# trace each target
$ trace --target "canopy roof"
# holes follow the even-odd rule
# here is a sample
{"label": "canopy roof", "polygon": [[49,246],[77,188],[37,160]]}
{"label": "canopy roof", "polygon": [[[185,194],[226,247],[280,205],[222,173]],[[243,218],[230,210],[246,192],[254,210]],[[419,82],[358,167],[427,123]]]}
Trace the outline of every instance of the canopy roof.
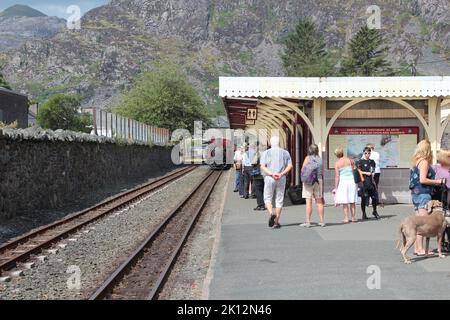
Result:
{"label": "canopy roof", "polygon": [[307,78],[285,77],[219,77],[219,93],[220,97],[278,97],[304,99],[323,98],[346,98],[369,97],[396,97],[400,98],[425,97],[450,97],[450,76],[434,76],[432,77],[327,77],[322,78],[314,77]]}

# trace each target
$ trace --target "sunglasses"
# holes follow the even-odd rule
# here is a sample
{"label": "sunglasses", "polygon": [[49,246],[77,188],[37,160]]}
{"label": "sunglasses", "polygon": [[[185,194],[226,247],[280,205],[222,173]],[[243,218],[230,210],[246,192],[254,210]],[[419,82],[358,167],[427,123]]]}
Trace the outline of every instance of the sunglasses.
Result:
{"label": "sunglasses", "polygon": [[364,152],[364,154],[369,154],[370,156],[371,152]]}

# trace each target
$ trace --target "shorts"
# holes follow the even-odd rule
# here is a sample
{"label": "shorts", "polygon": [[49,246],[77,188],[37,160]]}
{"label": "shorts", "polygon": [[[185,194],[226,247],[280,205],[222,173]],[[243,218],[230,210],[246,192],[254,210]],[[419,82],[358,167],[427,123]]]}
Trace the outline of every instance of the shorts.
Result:
{"label": "shorts", "polygon": [[284,198],[286,182],[286,176],[282,177],[280,180],[276,180],[270,176],[264,176],[264,203],[271,203],[275,192],[275,208],[282,208],[284,203]]}
{"label": "shorts", "polygon": [[414,207],[415,210],[422,209],[426,209],[427,205],[427,204],[431,199],[431,195],[429,194],[412,194],[412,200]]}
{"label": "shorts", "polygon": [[308,185],[304,183],[303,184],[302,197],[306,199],[316,199],[323,198],[323,184],[322,180],[319,180],[319,182],[317,182],[312,185]]}

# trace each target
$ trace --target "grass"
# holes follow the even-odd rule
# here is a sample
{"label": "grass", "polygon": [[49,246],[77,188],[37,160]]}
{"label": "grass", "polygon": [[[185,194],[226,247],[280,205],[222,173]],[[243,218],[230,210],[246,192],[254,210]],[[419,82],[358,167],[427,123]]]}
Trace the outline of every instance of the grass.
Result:
{"label": "grass", "polygon": [[214,24],[220,28],[224,29],[225,28],[231,24],[233,20],[233,15],[234,17],[235,13],[231,11],[223,11],[225,12],[221,12],[217,13],[217,17],[215,14],[214,16],[214,21],[213,19]]}
{"label": "grass", "polygon": [[440,54],[441,52],[441,47],[435,43],[433,43],[432,46],[432,53],[435,54]]}
{"label": "grass", "polygon": [[240,52],[239,54],[239,58],[242,63],[247,64],[251,63],[253,59],[253,55],[252,52],[246,51],[248,52]]}

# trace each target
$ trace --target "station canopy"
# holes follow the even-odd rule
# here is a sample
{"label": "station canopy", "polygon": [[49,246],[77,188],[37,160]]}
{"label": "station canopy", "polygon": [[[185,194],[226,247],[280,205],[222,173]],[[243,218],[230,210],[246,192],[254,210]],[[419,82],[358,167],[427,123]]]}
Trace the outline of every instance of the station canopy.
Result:
{"label": "station canopy", "polygon": [[314,77],[308,78],[286,77],[220,77],[219,82],[219,94],[221,98],[230,97],[278,97],[304,99],[325,98],[346,98],[369,97],[392,97],[405,98],[450,96],[450,77],[439,76],[441,77],[336,77],[320,78]]}
{"label": "station canopy", "polygon": [[[450,104],[450,76],[433,76],[429,77],[322,77],[219,77],[219,94],[224,104],[230,123],[231,128],[237,129],[262,128],[285,128],[287,132],[282,132],[284,142],[288,141],[289,135],[294,133],[299,118],[311,131],[313,140],[324,150],[328,134],[336,120],[345,112],[354,106],[372,100],[383,100],[398,105],[399,109],[382,117],[402,117],[406,113],[411,114],[419,120],[432,144],[434,152],[439,148],[439,142],[445,128],[450,120],[450,116],[442,118],[440,111]],[[416,107],[414,100],[423,100],[427,107],[425,115],[424,110]],[[337,110],[330,107],[329,102],[340,101],[344,102]],[[248,118],[255,113],[255,119]]]}

